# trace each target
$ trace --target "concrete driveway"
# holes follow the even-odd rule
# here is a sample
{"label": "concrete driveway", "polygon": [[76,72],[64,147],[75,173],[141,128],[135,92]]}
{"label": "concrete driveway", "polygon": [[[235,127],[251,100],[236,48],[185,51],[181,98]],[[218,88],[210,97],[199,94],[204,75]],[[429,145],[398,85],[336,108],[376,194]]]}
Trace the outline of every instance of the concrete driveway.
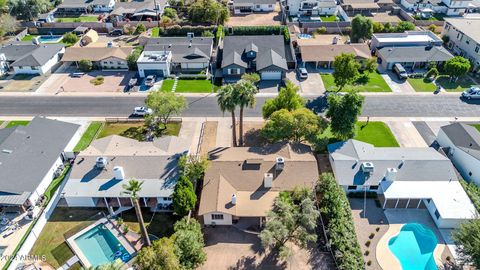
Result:
{"label": "concrete driveway", "polygon": [[295,70],[287,72],[286,77],[288,79],[298,86],[299,86],[302,94],[318,95],[322,95],[325,91],[325,87],[319,72],[315,68],[311,68],[307,66],[308,75],[308,79],[299,79]]}
{"label": "concrete driveway", "polygon": [[395,74],[391,71],[386,71],[386,72],[381,74],[381,75],[392,90],[392,92],[397,93],[415,93],[415,91],[413,87],[409,84],[407,80],[403,80],[403,81],[399,80]]}
{"label": "concrete driveway", "polygon": [[408,121],[387,121],[386,124],[388,125],[401,147],[428,147],[425,141],[412,122]]}

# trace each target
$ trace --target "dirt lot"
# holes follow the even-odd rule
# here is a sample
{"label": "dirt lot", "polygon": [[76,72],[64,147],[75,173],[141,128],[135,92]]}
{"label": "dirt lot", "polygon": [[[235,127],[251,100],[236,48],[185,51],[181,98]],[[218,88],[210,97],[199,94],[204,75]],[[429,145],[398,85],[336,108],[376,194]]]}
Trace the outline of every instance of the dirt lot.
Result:
{"label": "dirt lot", "polygon": [[254,26],[275,25],[279,25],[281,24],[279,3],[277,1],[275,8],[273,12],[257,12],[249,14],[241,15],[236,15],[232,14],[227,24],[229,26]]}
{"label": "dirt lot", "polygon": [[16,75],[10,79],[6,78],[5,80],[0,81],[0,91],[7,92],[32,92],[36,90],[49,76],[43,75]]}

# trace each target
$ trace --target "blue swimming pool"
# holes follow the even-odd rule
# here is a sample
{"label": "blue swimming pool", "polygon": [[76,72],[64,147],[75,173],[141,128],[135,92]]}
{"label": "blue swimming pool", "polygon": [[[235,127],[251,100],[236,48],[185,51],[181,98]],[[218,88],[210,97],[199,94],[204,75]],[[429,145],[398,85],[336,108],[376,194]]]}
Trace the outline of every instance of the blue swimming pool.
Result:
{"label": "blue swimming pool", "polygon": [[130,255],[119,241],[105,225],[99,224],[78,237],[74,241],[81,250],[83,254],[93,267],[115,261],[116,259],[120,259],[126,262],[130,259]]}
{"label": "blue swimming pool", "polygon": [[415,223],[410,223],[404,225],[398,235],[390,239],[388,245],[390,250],[400,262],[403,270],[438,270],[434,258],[433,253],[437,244],[437,239],[433,231],[421,224]]}
{"label": "blue swimming pool", "polygon": [[59,35],[41,35],[43,36],[39,36],[39,41],[42,43],[55,43],[60,42],[63,38],[63,36]]}

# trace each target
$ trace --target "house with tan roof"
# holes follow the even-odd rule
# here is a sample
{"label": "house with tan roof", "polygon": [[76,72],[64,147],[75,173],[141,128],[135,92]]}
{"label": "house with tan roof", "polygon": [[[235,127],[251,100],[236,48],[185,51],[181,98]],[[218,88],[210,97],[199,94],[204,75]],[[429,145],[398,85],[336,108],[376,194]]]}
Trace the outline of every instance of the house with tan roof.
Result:
{"label": "house with tan roof", "polygon": [[316,68],[320,67],[331,68],[335,57],[340,55],[343,53],[354,54],[357,61],[361,62],[371,57],[371,53],[367,44],[361,43],[345,43],[340,35],[323,35],[316,39],[300,39],[296,41],[298,50],[301,56],[302,62],[313,64]]}
{"label": "house with tan roof", "polygon": [[122,193],[124,184],[133,178],[143,182],[141,191],[139,193],[141,207],[150,208],[151,211],[172,211],[172,194],[179,175],[178,164],[180,156],[188,154],[189,143],[180,137],[170,136],[164,136],[153,141],[143,142],[116,135],[113,135],[96,140],[86,149],[78,154],[66,184],[63,190],[63,199],[62,204],[69,207],[105,207],[112,210],[131,208],[132,204],[129,196]]}
{"label": "house with tan roof", "polygon": [[281,191],[288,191],[300,186],[313,187],[319,176],[316,160],[309,146],[301,144],[276,144],[265,147],[240,147],[219,149],[210,152],[210,165],[205,173],[198,215],[203,217],[204,225],[231,225],[242,218],[258,218],[259,224],[263,222],[275,199]]}
{"label": "house with tan roof", "polygon": [[128,69],[127,56],[133,51],[134,47],[70,47],[65,50],[65,53],[62,59],[62,62],[67,62],[74,63],[78,68],[78,63],[82,60],[90,60],[94,67],[101,69],[122,69],[124,70]]}

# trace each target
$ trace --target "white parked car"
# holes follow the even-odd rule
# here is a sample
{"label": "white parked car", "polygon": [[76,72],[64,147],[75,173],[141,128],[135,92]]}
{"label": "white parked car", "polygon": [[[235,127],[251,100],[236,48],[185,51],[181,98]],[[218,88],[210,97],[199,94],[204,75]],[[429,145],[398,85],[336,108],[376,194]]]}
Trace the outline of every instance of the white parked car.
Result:
{"label": "white parked car", "polygon": [[145,85],[148,86],[152,87],[156,81],[156,76],[154,75],[150,75],[148,76],[147,76],[144,82]]}
{"label": "white parked car", "polygon": [[471,87],[470,89],[466,90],[462,93],[462,97],[466,98],[467,99],[480,99],[480,88],[478,87]]}
{"label": "white parked car", "polygon": [[149,115],[153,112],[152,111],[150,108],[144,107],[135,107],[133,111],[132,115],[137,116],[144,116]]}

